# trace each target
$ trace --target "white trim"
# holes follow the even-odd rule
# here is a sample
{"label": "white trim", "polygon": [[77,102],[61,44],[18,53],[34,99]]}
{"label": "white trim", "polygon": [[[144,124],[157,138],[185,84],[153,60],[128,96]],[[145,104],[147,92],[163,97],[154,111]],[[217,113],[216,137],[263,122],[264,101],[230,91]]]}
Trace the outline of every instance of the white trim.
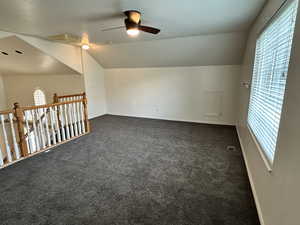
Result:
{"label": "white trim", "polygon": [[237,132],[239,141],[241,146],[243,156],[247,171],[248,177],[250,182],[252,193],[253,194],[256,207],[259,219],[261,225],[265,225],[264,218],[263,220],[263,215],[259,201],[255,187],[252,174],[250,169],[249,166],[245,151],[245,148],[241,137],[240,134],[238,127],[236,127]]}
{"label": "white trim", "polygon": [[272,172],[272,166],[273,166],[269,159],[267,157],[265,153],[255,136],[253,132],[252,131],[251,127],[247,124],[247,127],[251,137],[255,144],[257,148],[259,153],[261,156],[266,167],[268,171],[268,172]]}
{"label": "white trim", "polygon": [[105,114],[108,115],[120,116],[129,117],[139,118],[152,119],[163,120],[170,121],[187,122],[198,123],[205,124],[220,125],[235,126],[237,125],[233,123],[229,123],[221,121],[220,122],[216,121],[200,120],[185,120],[173,118],[158,117],[154,116],[142,116],[126,114],[121,114],[109,113]]}
{"label": "white trim", "polygon": [[102,114],[90,116],[88,117],[89,121],[90,119],[94,119],[105,115],[109,115],[106,113],[104,113]]}

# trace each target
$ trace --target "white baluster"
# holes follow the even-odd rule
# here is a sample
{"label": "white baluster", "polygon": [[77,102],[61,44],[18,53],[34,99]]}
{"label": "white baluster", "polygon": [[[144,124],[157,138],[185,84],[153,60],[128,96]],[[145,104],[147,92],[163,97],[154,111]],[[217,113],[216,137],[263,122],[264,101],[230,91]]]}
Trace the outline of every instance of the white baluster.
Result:
{"label": "white baluster", "polygon": [[68,116],[67,113],[68,115],[67,110],[67,104],[65,104],[63,105],[64,111],[65,125],[66,129],[66,133],[67,139],[70,139],[70,132],[68,118]]}
{"label": "white baluster", "polygon": [[3,156],[1,146],[0,144],[0,166],[3,166],[4,162],[3,160]]}
{"label": "white baluster", "polygon": [[35,115],[34,110],[30,110],[31,116],[32,117],[33,131],[35,142],[35,146],[36,148],[34,149],[32,153],[41,149],[40,144],[39,138],[39,134],[37,128],[35,119]]}
{"label": "white baluster", "polygon": [[75,137],[74,136],[73,121],[71,108],[71,104],[67,104],[68,108],[68,112],[70,125],[71,137]]}
{"label": "white baluster", "polygon": [[76,104],[75,102],[76,106],[76,110],[78,121],[77,119],[78,125],[79,134],[80,134],[84,133],[82,131],[81,121],[79,120],[81,120],[80,113],[80,106],[78,101]]}
{"label": "white baluster", "polygon": [[28,147],[29,153],[33,153],[33,149],[37,148],[36,147],[34,143],[33,142],[32,137],[31,139],[31,134],[28,119],[29,121],[30,116],[28,111],[24,111],[25,126],[27,135],[26,142]]}
{"label": "white baluster", "polygon": [[51,141],[49,129],[48,115],[49,109],[45,108],[44,107],[43,111],[45,119],[46,134],[47,136],[48,147],[51,146]]}
{"label": "white baluster", "polygon": [[73,119],[74,122],[75,136],[78,136],[78,129],[77,122],[76,111],[75,113],[76,110],[75,103],[72,103],[72,114],[74,121]]}
{"label": "white baluster", "polygon": [[36,112],[38,124],[40,131],[40,135],[42,146],[42,148],[45,148],[46,146],[45,139],[45,135],[43,121],[42,116],[41,109],[37,109]]}
{"label": "white baluster", "polygon": [[53,143],[55,146],[56,142],[56,136],[54,127],[55,123],[53,112],[53,111],[52,107],[49,108],[50,112],[50,119],[51,127],[52,135]]}
{"label": "white baluster", "polygon": [[82,100],[80,103],[80,108],[81,120],[83,132],[84,134],[86,131],[84,117],[84,108]]}
{"label": "white baluster", "polygon": [[39,117],[37,113],[36,114],[36,110],[33,110],[34,118],[35,116],[36,125],[36,129],[38,137],[39,143],[39,148],[40,146],[39,150],[41,150],[43,148],[42,137],[40,126],[39,121]]}
{"label": "white baluster", "polygon": [[58,111],[57,111],[58,109],[56,105],[54,108],[55,114],[54,112],[55,120],[55,125],[57,133],[57,136],[58,142],[61,142],[61,134],[59,124]]}
{"label": "white baluster", "polygon": [[5,146],[6,146],[6,150],[9,163],[10,162],[12,162],[12,156],[8,140],[5,126],[4,119],[4,115],[0,115],[0,118],[1,120],[3,133]]}
{"label": "white baluster", "polygon": [[11,132],[13,141],[14,149],[16,154],[16,158],[19,159],[20,157],[21,156],[19,147],[17,141],[16,137],[15,130],[13,122],[13,115],[14,114],[10,113],[8,114],[11,128]]}
{"label": "white baluster", "polygon": [[63,109],[62,105],[59,105],[59,109],[61,121],[61,126],[62,136],[62,140],[64,141],[66,140],[65,129],[65,121],[64,116]]}

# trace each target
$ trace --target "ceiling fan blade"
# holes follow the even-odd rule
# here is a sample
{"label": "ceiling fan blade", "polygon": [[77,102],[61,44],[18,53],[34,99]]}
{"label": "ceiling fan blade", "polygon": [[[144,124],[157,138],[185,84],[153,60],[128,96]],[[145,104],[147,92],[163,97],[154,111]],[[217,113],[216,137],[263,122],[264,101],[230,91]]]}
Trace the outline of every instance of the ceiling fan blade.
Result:
{"label": "ceiling fan blade", "polygon": [[114,27],[102,29],[101,31],[103,32],[113,30],[125,28],[125,26],[117,26],[119,27]]}
{"label": "ceiling fan blade", "polygon": [[154,28],[155,27],[144,26],[140,25],[139,28],[139,30],[143,31],[148,33],[157,34],[160,32],[160,29]]}
{"label": "ceiling fan blade", "polygon": [[114,13],[112,14],[105,14],[97,15],[99,14],[91,15],[87,16],[89,17],[81,18],[88,22],[104,22],[113,20],[118,19],[123,19],[124,17],[125,16],[121,13]]}
{"label": "ceiling fan blade", "polygon": [[66,43],[70,43],[72,44],[81,42],[81,38],[75,35],[70,34],[66,33],[62,33],[64,34],[61,34],[50,36],[47,37],[46,40],[57,42]]}

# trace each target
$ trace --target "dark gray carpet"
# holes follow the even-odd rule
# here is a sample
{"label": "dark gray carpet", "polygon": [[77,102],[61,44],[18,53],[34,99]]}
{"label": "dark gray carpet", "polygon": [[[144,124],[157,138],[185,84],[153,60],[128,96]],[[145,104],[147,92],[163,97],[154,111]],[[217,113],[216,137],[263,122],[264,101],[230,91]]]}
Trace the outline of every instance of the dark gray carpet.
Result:
{"label": "dark gray carpet", "polygon": [[[44,153],[13,165],[0,171],[0,225],[34,225],[38,224],[69,225],[92,225],[96,224],[119,225],[123,224],[142,225],[255,225],[259,224],[247,177],[235,128],[228,126],[222,126],[111,116],[103,116],[92,121],[92,133],[77,140],[58,147],[48,153]],[[236,150],[230,151],[225,148],[229,145],[236,145]]]}

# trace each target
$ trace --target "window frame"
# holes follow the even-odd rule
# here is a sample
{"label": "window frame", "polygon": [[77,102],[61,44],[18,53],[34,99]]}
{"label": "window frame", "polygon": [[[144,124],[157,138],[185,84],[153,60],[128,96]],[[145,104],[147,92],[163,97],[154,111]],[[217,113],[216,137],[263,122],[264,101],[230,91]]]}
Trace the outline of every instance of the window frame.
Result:
{"label": "window frame", "polygon": [[36,96],[35,98],[36,91],[41,91],[42,92],[44,96],[45,104],[41,104],[44,105],[48,104],[47,103],[46,95],[45,91],[41,88],[40,87],[36,87],[34,90],[33,95],[34,104],[35,106],[39,106],[41,105],[37,105],[36,102]]}
{"label": "window frame", "polygon": [[[251,137],[254,142],[256,147],[257,147],[258,151],[261,156],[264,163],[267,169],[267,171],[271,173],[273,168],[278,146],[276,142],[275,150],[273,158],[273,161],[270,160],[265,151],[259,142],[250,125],[248,120],[249,116],[249,111],[251,100],[251,92],[253,77],[254,75],[255,61],[257,50],[257,43],[259,39],[263,33],[272,23],[276,21],[276,20],[293,2],[297,1],[298,3],[297,13],[298,14],[299,6],[299,0],[285,0],[273,15],[266,23],[262,28],[258,34],[256,38],[255,50],[252,65],[252,74],[250,84],[250,90],[248,102],[246,125]],[[285,98],[287,89],[285,85],[285,88],[282,105],[281,111],[280,115],[282,115],[283,108],[285,104]],[[277,139],[278,140],[279,135],[282,116],[280,116],[278,132]],[[292,54],[291,53],[289,61],[288,68],[290,67],[291,58]],[[292,41],[291,50],[292,52],[294,41]],[[288,75],[287,73],[286,81],[286,85],[287,85],[287,81]],[[294,29],[293,40],[295,35],[295,30]],[[297,14],[296,18],[297,20],[298,15]],[[296,30],[296,25],[295,28]]]}

